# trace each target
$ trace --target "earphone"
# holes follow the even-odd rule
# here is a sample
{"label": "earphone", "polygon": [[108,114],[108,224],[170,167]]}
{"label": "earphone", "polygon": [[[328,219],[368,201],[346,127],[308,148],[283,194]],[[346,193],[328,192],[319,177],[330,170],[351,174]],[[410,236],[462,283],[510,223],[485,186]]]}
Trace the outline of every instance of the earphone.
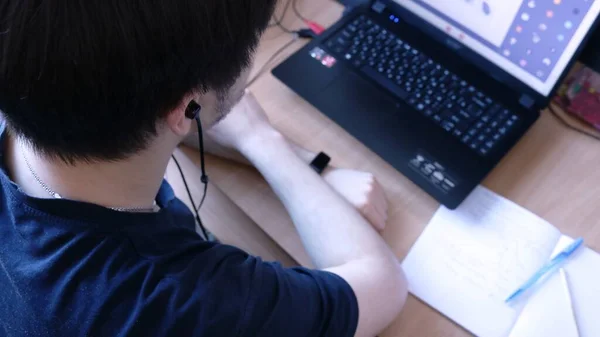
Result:
{"label": "earphone", "polygon": [[209,236],[203,224],[199,215],[199,211],[203,204],[206,197],[208,185],[208,177],[206,173],[205,164],[203,134],[202,124],[200,118],[201,106],[196,102],[192,100],[185,109],[185,117],[189,119],[195,120],[198,128],[198,137],[201,171],[201,181],[204,185],[204,189],[203,196],[198,207],[196,207],[182,169],[174,154],[172,157],[180,173],[194,212],[195,217],[205,239],[209,241]]}

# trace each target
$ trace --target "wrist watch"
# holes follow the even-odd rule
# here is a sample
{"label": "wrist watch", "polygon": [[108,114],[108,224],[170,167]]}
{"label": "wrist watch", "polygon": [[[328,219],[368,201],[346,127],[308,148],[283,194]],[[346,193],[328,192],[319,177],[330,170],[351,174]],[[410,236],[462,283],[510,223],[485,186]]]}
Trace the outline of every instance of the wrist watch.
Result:
{"label": "wrist watch", "polygon": [[323,152],[320,152],[313,160],[310,164],[310,167],[318,173],[319,175],[322,174],[325,169],[328,165],[330,163],[331,159],[328,155]]}

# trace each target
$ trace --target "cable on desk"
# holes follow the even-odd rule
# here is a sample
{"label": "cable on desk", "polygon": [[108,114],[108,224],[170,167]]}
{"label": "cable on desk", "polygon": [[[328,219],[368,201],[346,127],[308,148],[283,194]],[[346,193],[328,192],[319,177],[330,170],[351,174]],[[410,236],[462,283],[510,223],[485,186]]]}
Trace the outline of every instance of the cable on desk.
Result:
{"label": "cable on desk", "polygon": [[178,169],[180,174],[187,193],[189,199],[191,203],[194,213],[195,218],[201,231],[203,235],[205,240],[209,241],[209,236],[207,231],[204,226],[199,215],[199,210],[204,202],[206,196],[208,184],[206,182],[204,185],[204,193],[202,199],[198,208],[197,209],[183,171],[181,166],[174,154],[172,154],[172,158]]}
{"label": "cable on desk", "polygon": [[597,140],[600,140],[600,137],[594,134],[584,130],[576,127],[567,122],[554,108],[553,104],[551,103],[552,104],[548,105],[548,109],[553,116],[562,124],[568,128],[579,133]]}
{"label": "cable on desk", "polygon": [[312,21],[308,19],[301,14],[297,7],[297,0],[291,0],[292,2],[292,9],[296,16],[302,20],[303,21],[305,22]]}
{"label": "cable on desk", "polygon": [[277,50],[263,65],[259,70],[248,82],[246,86],[247,87],[251,86],[266,70],[272,61],[295,42],[298,40],[298,36],[296,33],[295,36],[289,41]]}
{"label": "cable on desk", "polygon": [[292,0],[288,0],[285,5],[280,18],[279,19],[274,16],[274,22],[268,25],[270,26],[267,27],[272,27],[277,26],[285,32],[288,33],[293,34],[294,32],[295,31],[289,29],[282,24],[286,16],[292,2]]}

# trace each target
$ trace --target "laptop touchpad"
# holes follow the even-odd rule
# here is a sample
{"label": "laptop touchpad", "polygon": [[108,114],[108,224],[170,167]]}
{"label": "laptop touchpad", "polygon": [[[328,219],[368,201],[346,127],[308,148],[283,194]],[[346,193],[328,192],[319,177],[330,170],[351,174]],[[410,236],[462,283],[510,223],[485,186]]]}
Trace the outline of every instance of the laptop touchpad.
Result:
{"label": "laptop touchpad", "polygon": [[376,145],[385,145],[386,136],[394,133],[383,132],[392,127],[392,122],[398,110],[396,102],[378,88],[360,77],[350,72],[344,72],[328,85],[320,94],[315,105],[329,117],[366,145],[372,147],[379,147]]}

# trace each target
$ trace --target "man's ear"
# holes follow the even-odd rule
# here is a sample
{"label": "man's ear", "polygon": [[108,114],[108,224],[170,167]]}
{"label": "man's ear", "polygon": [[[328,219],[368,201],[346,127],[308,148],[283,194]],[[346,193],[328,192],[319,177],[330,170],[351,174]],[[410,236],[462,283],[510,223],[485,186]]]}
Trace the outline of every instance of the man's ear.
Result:
{"label": "man's ear", "polygon": [[174,134],[184,137],[187,136],[194,124],[194,119],[187,116],[190,112],[190,102],[194,102],[192,95],[187,95],[179,104],[176,109],[173,110],[167,115],[166,120],[168,126]]}

